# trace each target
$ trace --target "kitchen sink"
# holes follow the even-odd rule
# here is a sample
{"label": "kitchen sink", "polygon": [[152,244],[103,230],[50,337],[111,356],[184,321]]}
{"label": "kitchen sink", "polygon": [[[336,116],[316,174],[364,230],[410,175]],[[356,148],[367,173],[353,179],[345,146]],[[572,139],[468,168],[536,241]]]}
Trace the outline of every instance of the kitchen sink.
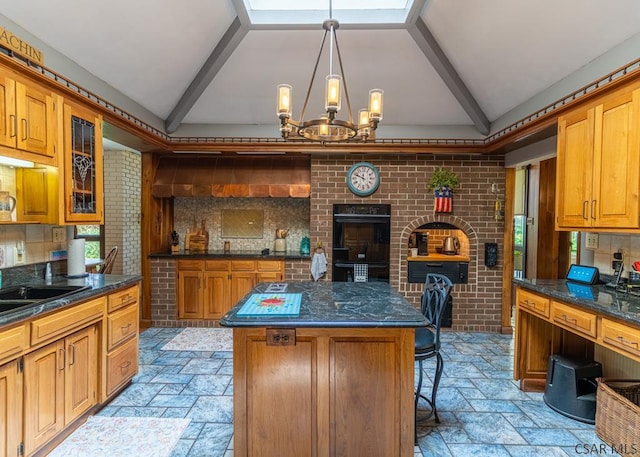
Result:
{"label": "kitchen sink", "polygon": [[16,310],[23,307],[65,297],[90,288],[87,286],[74,286],[50,285],[48,286],[20,286],[9,288],[4,290],[0,290],[0,313]]}

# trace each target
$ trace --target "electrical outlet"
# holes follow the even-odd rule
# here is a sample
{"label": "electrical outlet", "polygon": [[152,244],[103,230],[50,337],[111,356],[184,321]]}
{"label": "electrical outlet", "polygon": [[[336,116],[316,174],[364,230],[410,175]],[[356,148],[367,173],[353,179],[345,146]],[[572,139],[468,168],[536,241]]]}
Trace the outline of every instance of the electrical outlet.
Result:
{"label": "electrical outlet", "polygon": [[598,234],[596,233],[587,233],[586,236],[586,249],[596,250],[598,247]]}
{"label": "electrical outlet", "polygon": [[65,234],[66,229],[62,227],[55,228],[55,226],[52,230],[53,236],[52,235],[53,242],[64,242],[66,239],[66,232]]}

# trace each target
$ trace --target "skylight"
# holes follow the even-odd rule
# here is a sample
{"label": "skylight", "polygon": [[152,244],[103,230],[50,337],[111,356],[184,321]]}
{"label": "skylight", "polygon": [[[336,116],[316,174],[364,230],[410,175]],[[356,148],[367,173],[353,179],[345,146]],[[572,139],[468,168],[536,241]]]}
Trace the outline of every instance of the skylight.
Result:
{"label": "skylight", "polygon": [[[285,25],[316,24],[320,23],[325,19],[329,18],[329,0],[243,0],[252,25]],[[333,17],[339,20],[341,24],[404,24],[414,0],[332,0]]]}

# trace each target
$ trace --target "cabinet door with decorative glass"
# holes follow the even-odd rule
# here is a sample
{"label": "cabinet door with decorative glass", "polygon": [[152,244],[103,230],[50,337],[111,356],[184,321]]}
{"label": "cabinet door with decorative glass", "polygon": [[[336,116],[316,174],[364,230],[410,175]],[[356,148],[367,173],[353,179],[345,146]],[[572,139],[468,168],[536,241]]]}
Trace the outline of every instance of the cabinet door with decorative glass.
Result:
{"label": "cabinet door with decorative glass", "polygon": [[64,111],[64,176],[65,218],[67,222],[94,222],[102,224],[104,219],[103,182],[102,117],[88,110],[65,102]]}

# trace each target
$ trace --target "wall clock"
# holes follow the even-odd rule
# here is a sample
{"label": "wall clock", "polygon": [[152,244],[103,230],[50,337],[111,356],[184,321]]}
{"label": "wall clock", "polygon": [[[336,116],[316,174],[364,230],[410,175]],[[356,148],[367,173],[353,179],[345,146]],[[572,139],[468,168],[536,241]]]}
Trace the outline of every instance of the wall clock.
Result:
{"label": "wall clock", "polygon": [[380,183],[380,174],[377,168],[373,164],[366,162],[360,162],[354,164],[347,173],[346,178],[346,182],[349,189],[352,193],[358,196],[368,196],[374,193],[377,189]]}

